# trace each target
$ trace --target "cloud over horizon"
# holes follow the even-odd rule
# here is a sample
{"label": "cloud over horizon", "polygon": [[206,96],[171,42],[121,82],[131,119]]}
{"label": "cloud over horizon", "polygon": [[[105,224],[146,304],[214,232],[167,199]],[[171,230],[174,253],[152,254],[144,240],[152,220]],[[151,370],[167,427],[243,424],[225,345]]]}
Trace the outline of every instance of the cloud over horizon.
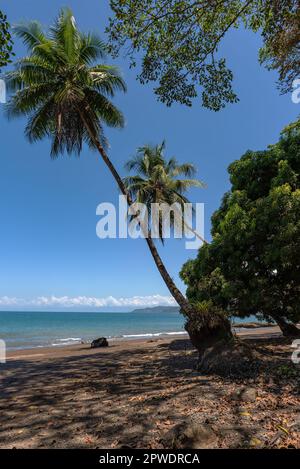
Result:
{"label": "cloud over horizon", "polygon": [[35,308],[39,307],[44,308],[54,307],[69,308],[89,308],[91,309],[107,307],[119,308],[126,307],[143,307],[166,306],[176,306],[177,304],[172,296],[157,295],[142,296],[124,297],[116,298],[112,296],[104,297],[95,297],[79,296],[75,297],[63,296],[42,296],[29,299],[4,296],[0,297],[0,308],[7,307],[11,308],[15,307],[19,308],[23,307],[27,308],[31,307]]}

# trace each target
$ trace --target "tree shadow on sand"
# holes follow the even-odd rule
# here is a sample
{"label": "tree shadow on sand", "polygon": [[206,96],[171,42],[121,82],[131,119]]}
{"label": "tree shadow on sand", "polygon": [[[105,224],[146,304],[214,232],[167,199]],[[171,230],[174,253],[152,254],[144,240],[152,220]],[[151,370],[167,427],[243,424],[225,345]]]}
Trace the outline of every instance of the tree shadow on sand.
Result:
{"label": "tree shadow on sand", "polygon": [[[253,436],[261,426],[266,413],[280,412],[280,399],[282,395],[293,396],[299,390],[299,377],[293,375],[283,378],[277,371],[290,366],[290,351],[283,339],[254,341],[252,345],[260,349],[263,357],[255,375],[244,377],[203,375],[195,370],[197,355],[188,340],[175,340],[171,343],[149,342],[139,347],[125,348],[114,346],[88,354],[83,350],[81,354],[36,360],[23,359],[10,361],[1,367],[0,414],[0,444],[1,448],[22,447],[96,448],[133,447],[164,447],[164,435],[175,425],[187,417],[197,414],[204,423],[227,428],[236,426],[240,443],[235,442],[224,433],[219,435],[219,446],[238,446]],[[262,389],[262,398],[251,404],[259,418],[245,424],[244,418],[241,414],[241,403],[232,397],[238,387],[248,385]],[[266,406],[265,412],[261,408],[262,404]],[[250,404],[244,404],[249,409]]]}

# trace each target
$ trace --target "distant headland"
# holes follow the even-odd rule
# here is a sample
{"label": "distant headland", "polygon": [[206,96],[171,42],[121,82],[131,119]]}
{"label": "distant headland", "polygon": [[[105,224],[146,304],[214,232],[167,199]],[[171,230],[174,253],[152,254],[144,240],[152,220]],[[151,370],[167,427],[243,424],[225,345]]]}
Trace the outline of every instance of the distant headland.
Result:
{"label": "distant headland", "polygon": [[158,312],[163,313],[179,313],[180,309],[179,306],[154,306],[156,307],[138,308],[133,310],[132,313],[154,313]]}

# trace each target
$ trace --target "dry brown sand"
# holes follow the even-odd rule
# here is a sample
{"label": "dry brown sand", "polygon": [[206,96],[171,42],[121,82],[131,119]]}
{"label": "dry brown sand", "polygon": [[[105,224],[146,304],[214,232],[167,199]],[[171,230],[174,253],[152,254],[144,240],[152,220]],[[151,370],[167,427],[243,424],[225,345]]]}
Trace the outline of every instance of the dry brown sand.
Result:
{"label": "dry brown sand", "polygon": [[[108,348],[92,349],[87,345],[11,352],[5,365],[0,365],[0,448],[118,448],[122,447],[143,448],[168,448],[168,433],[180,423],[191,416],[197,416],[197,420],[214,430],[215,439],[209,444],[214,447],[299,447],[300,408],[299,395],[299,369],[291,363],[291,343],[281,338],[276,328],[244,331],[241,335],[262,352],[263,366],[260,373],[246,378],[227,379],[213,375],[203,375],[194,369],[197,355],[186,338],[112,342]],[[237,393],[243,389],[255,389],[256,397],[252,402],[238,400]]]}

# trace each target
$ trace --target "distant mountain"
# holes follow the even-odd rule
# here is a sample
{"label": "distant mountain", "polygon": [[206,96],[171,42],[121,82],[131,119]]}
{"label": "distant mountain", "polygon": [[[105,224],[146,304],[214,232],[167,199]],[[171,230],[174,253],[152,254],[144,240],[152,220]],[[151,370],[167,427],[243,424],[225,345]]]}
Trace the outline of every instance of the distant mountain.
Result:
{"label": "distant mountain", "polygon": [[135,313],[139,312],[146,313],[153,313],[157,312],[162,313],[174,313],[178,312],[179,314],[180,308],[177,306],[157,306],[155,307],[139,308],[132,311],[130,312]]}

